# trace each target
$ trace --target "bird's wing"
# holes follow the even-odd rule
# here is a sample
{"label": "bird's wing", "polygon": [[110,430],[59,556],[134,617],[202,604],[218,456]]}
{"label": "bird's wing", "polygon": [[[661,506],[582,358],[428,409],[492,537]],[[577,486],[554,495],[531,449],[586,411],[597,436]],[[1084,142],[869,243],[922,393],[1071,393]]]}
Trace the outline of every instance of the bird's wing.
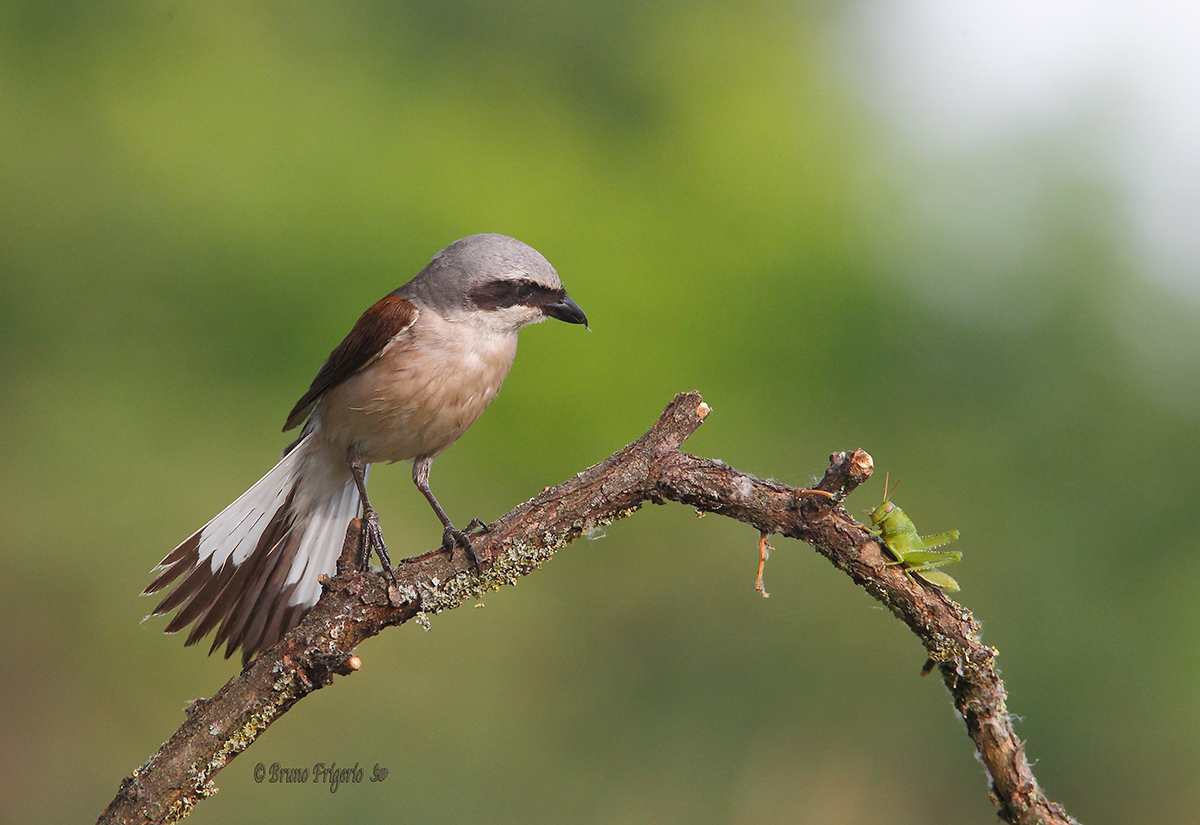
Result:
{"label": "bird's wing", "polygon": [[391,341],[410,327],[418,317],[420,310],[410,301],[393,293],[376,303],[363,314],[348,335],[332,352],[315,377],[310,387],[293,408],[283,429],[290,430],[303,422],[319,398],[326,392],[376,360]]}

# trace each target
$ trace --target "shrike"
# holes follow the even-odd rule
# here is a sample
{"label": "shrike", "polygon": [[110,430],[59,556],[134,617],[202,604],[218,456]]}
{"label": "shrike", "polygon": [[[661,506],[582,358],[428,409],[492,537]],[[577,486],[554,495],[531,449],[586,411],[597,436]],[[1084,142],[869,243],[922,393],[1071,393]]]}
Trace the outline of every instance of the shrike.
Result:
{"label": "shrike", "polygon": [[531,246],[497,233],[462,238],[441,251],[416,277],[369,308],[331,354],[287,418],[284,431],[305,423],[299,439],[286,449],[280,462],[245,493],[163,559],[145,593],[155,593],[176,582],[151,616],[179,609],[164,631],[172,633],[194,624],[184,644],[193,644],[217,627],[210,654],[225,642],[227,658],[240,646],[244,664],[293,628],[320,597],[319,575],[333,575],[350,519],[363,512],[365,563],[373,549],[390,574],[391,567],[377,518],[364,489],[371,462],[413,460],[413,479],[443,525],[443,545],[451,554],[458,545],[470,550],[469,538],[455,528],[428,487],[432,460],[463,434],[493,399],[514,362],[519,329],[549,317],[586,326],[586,315],[565,291],[553,266]]}

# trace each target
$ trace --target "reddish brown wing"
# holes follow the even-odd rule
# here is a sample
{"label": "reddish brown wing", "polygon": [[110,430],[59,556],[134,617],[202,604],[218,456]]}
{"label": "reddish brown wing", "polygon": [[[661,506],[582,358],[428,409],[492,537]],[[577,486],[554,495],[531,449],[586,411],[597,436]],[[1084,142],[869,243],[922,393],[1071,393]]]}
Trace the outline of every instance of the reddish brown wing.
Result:
{"label": "reddish brown wing", "polygon": [[390,340],[410,326],[419,314],[417,307],[406,299],[392,294],[380,300],[364,313],[347,336],[332,352],[315,377],[310,387],[293,408],[283,429],[287,431],[301,424],[321,395],[368,365],[378,357]]}

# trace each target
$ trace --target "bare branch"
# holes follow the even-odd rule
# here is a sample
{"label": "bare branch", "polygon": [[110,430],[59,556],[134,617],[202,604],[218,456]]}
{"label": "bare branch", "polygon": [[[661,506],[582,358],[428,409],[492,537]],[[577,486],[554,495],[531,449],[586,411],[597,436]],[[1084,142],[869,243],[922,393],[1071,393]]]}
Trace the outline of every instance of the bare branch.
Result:
{"label": "bare branch", "polygon": [[[889,563],[877,541],[839,505],[873,471],[871,456],[860,450],[834,453],[823,480],[810,491],[751,477],[723,463],[678,452],[681,445],[710,412],[695,392],[678,395],[648,433],[604,461],[515,508],[472,539],[480,567],[476,572],[459,553],[452,561],[441,551],[406,560],[397,567],[394,585],[376,573],[339,571],[314,609],[276,646],[260,655],[211,699],[193,702],[182,727],[141,767],[124,781],[100,823],[174,822],[188,814],[197,801],[216,792],[211,778],[302,697],[357,669],[356,645],[387,627],[452,608],[531,572],[553,553],[596,527],[630,515],[646,502],[674,501],[744,522],[766,536],[777,533],[807,542],[887,607],[919,637],[939,669],[992,780],[990,793],[1002,820],[1011,823],[1074,823],[1061,807],[1045,798],[1032,773],[1021,741],[1013,731],[995,661],[997,652],[979,641],[979,625],[968,611],[933,587],[917,582]],[[358,546],[357,520],[347,534],[347,548]]]}

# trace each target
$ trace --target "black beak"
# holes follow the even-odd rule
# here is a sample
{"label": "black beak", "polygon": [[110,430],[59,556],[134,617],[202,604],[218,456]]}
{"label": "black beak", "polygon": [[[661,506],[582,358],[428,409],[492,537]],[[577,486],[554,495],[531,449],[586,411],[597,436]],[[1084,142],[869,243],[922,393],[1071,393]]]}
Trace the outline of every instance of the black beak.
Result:
{"label": "black beak", "polygon": [[569,323],[587,326],[588,322],[585,313],[570,297],[563,293],[561,297],[542,305],[542,309],[547,316]]}

